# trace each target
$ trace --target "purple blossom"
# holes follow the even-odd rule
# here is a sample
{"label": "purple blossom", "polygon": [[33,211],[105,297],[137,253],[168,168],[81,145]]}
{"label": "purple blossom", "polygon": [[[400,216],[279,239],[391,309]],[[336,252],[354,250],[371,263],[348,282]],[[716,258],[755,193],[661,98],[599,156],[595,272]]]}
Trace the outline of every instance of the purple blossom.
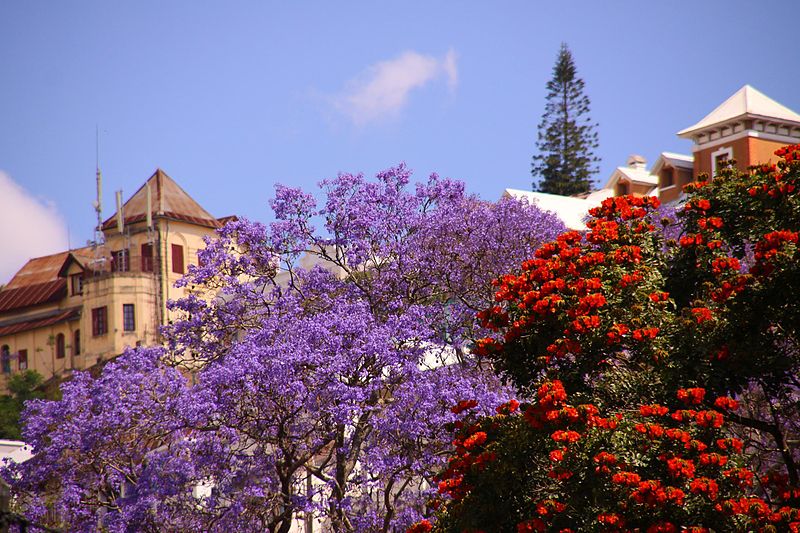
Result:
{"label": "purple blossom", "polygon": [[[469,352],[471,341],[482,334],[473,314],[493,300],[492,280],[526,260],[541,243],[552,239],[564,229],[554,216],[511,198],[492,203],[465,194],[463,184],[434,176],[409,192],[410,171],[402,164],[371,179],[347,173],[319,184],[325,198],[317,203],[309,193],[279,186],[271,203],[276,221],[268,226],[244,220],[230,222],[200,255],[202,266],[192,267],[180,285],[204,292],[168,304],[183,316],[164,331],[169,349],[140,349],[109,363],[97,380],[81,372],[63,386],[63,400],[30,404],[25,436],[35,447],[36,458],[5,473],[26,500],[30,517],[43,518],[47,500],[73,530],[178,529],[288,531],[293,522],[312,513],[324,528],[337,531],[396,531],[419,519],[450,444],[439,429],[455,418],[449,408],[462,399],[477,399],[486,413],[511,394]],[[194,386],[189,386],[177,367],[192,370]],[[211,490],[197,498],[198,487]]]}

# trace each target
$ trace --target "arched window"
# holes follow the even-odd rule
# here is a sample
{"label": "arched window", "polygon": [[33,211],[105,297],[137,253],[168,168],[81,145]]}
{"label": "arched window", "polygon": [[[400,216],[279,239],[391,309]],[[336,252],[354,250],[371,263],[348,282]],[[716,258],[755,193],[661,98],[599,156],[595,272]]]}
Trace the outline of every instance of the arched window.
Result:
{"label": "arched window", "polygon": [[66,354],[65,345],[65,337],[63,333],[59,333],[56,337],[56,358],[64,358]]}
{"label": "arched window", "polygon": [[73,355],[80,355],[81,351],[81,341],[80,330],[76,330],[73,335]]}
{"label": "arched window", "polygon": [[10,349],[8,345],[3,345],[0,349],[0,364],[2,367],[2,373],[11,373]]}

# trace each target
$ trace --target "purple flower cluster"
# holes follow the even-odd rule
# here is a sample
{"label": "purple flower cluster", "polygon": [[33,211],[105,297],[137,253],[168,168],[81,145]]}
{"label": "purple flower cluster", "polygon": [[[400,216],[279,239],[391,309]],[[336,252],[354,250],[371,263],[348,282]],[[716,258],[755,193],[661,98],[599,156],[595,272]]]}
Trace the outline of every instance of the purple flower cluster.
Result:
{"label": "purple flower cluster", "polygon": [[48,505],[71,530],[178,529],[288,531],[294,522],[312,517],[326,529],[338,531],[395,531],[420,519],[449,445],[440,428],[455,419],[450,407],[462,399],[477,399],[486,410],[506,399],[508,392],[469,351],[472,340],[483,335],[473,314],[493,300],[492,280],[513,268],[564,229],[555,217],[517,200],[503,199],[493,204],[465,194],[463,184],[434,176],[410,191],[410,171],[402,165],[380,173],[374,181],[346,173],[320,184],[324,202],[298,189],[278,187],[272,205],[276,221],[267,226],[242,219],[228,224],[201,254],[201,267],[192,267],[180,284],[199,293],[169,304],[180,318],[164,331],[169,347],[131,351],[105,366],[99,379],[80,372],[64,386],[61,402],[36,401],[27,408],[25,438],[34,447],[35,459],[5,471],[32,518],[42,521]]}

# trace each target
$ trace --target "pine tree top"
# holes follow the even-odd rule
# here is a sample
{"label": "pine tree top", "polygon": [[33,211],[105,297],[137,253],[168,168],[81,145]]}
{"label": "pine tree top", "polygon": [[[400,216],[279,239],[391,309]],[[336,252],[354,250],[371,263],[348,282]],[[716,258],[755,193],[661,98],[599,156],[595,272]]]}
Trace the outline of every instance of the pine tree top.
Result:
{"label": "pine tree top", "polygon": [[597,173],[599,159],[593,152],[598,147],[597,124],[592,122],[589,116],[590,100],[584,92],[584,81],[578,77],[573,55],[566,44],[562,43],[553,71],[553,76],[546,86],[548,91],[544,113],[538,128],[537,153],[533,158],[532,169],[534,184],[542,192],[564,195],[571,195],[588,192],[592,184],[592,175]]}

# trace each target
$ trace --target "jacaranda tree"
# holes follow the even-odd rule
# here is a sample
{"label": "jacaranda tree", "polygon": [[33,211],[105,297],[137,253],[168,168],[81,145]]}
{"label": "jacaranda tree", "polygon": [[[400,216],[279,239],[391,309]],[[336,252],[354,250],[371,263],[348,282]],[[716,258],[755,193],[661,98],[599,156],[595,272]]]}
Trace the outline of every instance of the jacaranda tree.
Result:
{"label": "jacaranda tree", "polygon": [[439,477],[438,522],[420,521],[411,530],[470,531],[800,531],[799,448],[800,305],[797,296],[800,285],[800,149],[799,145],[778,150],[778,164],[757,166],[742,174],[730,166],[710,180],[705,176],[684,188],[687,196],[678,210],[678,241],[666,237],[657,198],[612,197],[592,211],[587,234],[568,232],[540,248],[518,271],[497,279],[496,303],[480,313],[482,324],[495,332],[478,342],[479,351],[492,360],[499,374],[515,385],[523,402],[510,401],[489,418],[476,411],[482,400],[469,398],[454,409],[467,414],[454,424],[456,450]]}
{"label": "jacaranda tree", "polygon": [[468,349],[489,331],[474,322],[475,313],[493,302],[492,280],[508,271],[564,229],[555,217],[511,198],[490,204],[464,193],[463,184],[435,177],[409,191],[410,172],[402,165],[379,174],[375,181],[347,173],[322,183],[323,203],[299,189],[279,187],[272,203],[275,221],[268,226],[243,220],[228,224],[208,246],[182,282],[188,296],[169,305],[177,317],[165,331],[167,347],[130,351],[107,365],[97,380],[81,372],[63,386],[63,401],[28,403],[23,437],[34,447],[34,459],[5,471],[28,518],[75,531],[183,530],[288,531],[297,521],[314,519],[330,531],[397,531],[427,515],[427,503],[436,490],[435,473],[443,468],[452,439],[438,428],[457,419],[450,407],[467,396],[481,400],[478,411],[487,414],[510,394]]}

